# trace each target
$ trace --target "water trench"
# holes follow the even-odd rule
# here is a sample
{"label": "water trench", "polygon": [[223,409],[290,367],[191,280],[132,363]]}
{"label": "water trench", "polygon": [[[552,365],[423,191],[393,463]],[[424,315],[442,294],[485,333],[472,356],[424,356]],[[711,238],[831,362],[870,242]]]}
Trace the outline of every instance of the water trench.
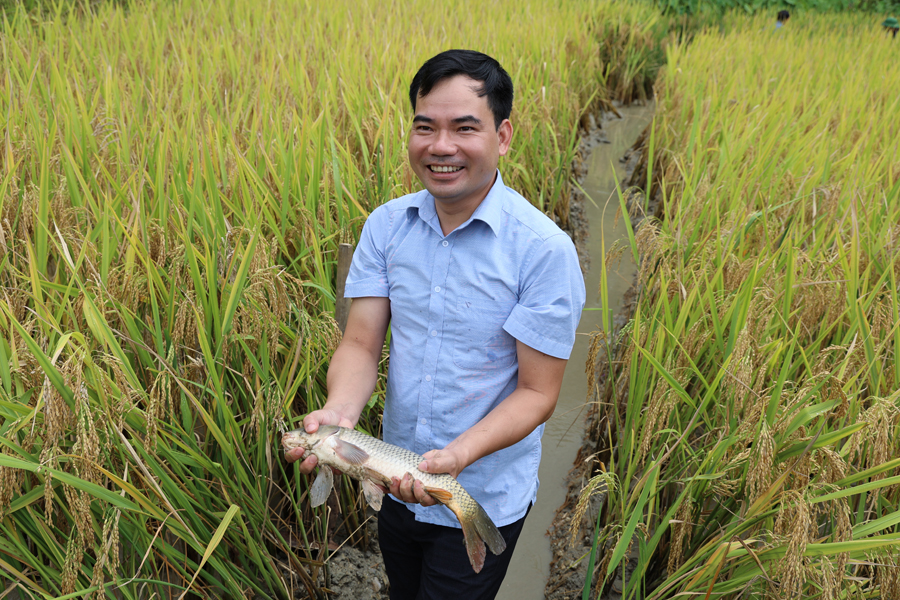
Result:
{"label": "water trench", "polygon": [[[584,366],[587,358],[589,334],[601,328],[602,314],[601,310],[585,310],[578,328],[578,337],[567,367],[556,411],[547,424],[543,438],[543,453],[539,474],[541,483],[537,501],[526,522],[497,600],[543,600],[551,556],[550,542],[546,533],[552,522],[556,509],[563,504],[566,492],[566,475],[571,468],[583,434],[583,423],[587,386]],[[623,296],[631,283],[635,268],[630,252],[623,252],[620,260],[611,266],[608,278],[610,305],[603,307],[599,297],[600,265],[602,259],[601,238],[608,250],[616,240],[623,240],[627,247],[627,234],[622,218],[616,219],[619,203],[616,193],[616,182],[624,179],[624,165],[619,160],[653,118],[653,105],[619,108],[622,119],[615,118],[602,124],[607,142],[594,147],[588,160],[588,172],[582,186],[593,201],[584,203],[589,230],[586,252],[595,266],[584,275],[587,294],[586,309],[603,309],[616,314],[621,310]]]}

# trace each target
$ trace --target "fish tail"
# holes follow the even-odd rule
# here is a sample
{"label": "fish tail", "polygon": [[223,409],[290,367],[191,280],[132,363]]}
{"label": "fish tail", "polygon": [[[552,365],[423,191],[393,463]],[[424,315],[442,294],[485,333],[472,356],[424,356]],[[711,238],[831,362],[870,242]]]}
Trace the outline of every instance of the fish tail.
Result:
{"label": "fish tail", "polygon": [[473,514],[464,516],[460,514],[460,519],[467,552],[471,565],[476,573],[481,571],[486,557],[485,542],[493,554],[498,555],[506,549],[506,543],[503,537],[486,512],[481,506],[476,503]]}
{"label": "fish tail", "polygon": [[506,548],[505,540],[483,507],[463,490],[457,490],[463,492],[461,498],[455,498],[453,493],[445,489],[426,486],[425,490],[437,500],[449,508],[456,516],[460,523],[464,536],[464,540],[468,556],[474,570],[477,574],[482,570],[486,555],[485,542],[493,554],[500,555]]}
{"label": "fish tail", "polygon": [[506,548],[506,541],[486,512],[480,505],[476,503],[476,515],[473,520],[477,531],[493,554],[498,555],[502,553]]}
{"label": "fish tail", "polygon": [[485,544],[480,535],[474,519],[468,519],[462,518],[460,521],[462,528],[466,549],[469,559],[474,571],[478,573],[482,570],[486,555],[486,549]]}

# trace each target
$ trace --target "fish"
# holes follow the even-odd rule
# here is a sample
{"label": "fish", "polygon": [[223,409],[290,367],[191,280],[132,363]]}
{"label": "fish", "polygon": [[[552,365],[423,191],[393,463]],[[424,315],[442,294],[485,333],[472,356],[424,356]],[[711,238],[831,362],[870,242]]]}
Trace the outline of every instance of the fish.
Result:
{"label": "fish", "polygon": [[374,510],[380,511],[384,492],[379,485],[390,488],[392,477],[402,478],[408,472],[414,479],[422,482],[427,493],[454,513],[461,525],[469,562],[476,573],[481,572],[486,556],[486,546],[497,556],[506,549],[506,542],[488,514],[454,477],[448,474],[431,474],[417,469],[424,457],[411,451],[378,439],[356,430],[332,425],[321,425],[314,434],[298,429],[282,434],[282,444],[286,450],[301,447],[316,456],[321,467],[309,493],[312,506],[319,506],[326,501],[334,485],[332,467],[360,481],[365,499]]}

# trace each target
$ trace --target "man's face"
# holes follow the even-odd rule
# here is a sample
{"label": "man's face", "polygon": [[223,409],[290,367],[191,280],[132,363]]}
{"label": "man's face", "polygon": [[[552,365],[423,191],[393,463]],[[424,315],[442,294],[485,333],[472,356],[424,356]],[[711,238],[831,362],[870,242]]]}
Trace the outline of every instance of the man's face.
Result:
{"label": "man's face", "polygon": [[512,125],[506,119],[497,129],[486,96],[479,97],[476,91],[482,83],[461,74],[440,82],[426,96],[417,98],[416,108],[409,140],[408,153],[410,164],[426,189],[444,206],[472,210],[484,199],[493,184],[499,159],[507,152],[512,134]]}

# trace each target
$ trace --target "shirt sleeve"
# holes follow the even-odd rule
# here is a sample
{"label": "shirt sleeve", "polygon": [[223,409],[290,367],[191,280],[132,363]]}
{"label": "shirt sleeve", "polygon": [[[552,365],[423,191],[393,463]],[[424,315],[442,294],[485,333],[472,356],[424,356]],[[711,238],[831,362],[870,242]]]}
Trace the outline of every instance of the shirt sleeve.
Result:
{"label": "shirt sleeve", "polygon": [[385,254],[385,240],[388,232],[387,211],[380,207],[372,212],[365,222],[360,239],[355,250],[345,285],[344,296],[348,298],[373,297],[389,297],[389,291]]}
{"label": "shirt sleeve", "polygon": [[519,299],[503,326],[504,330],[521,342],[543,353],[562,359],[568,359],[574,344],[577,326],[580,320],[585,301],[585,290],[583,277],[574,245],[566,234],[561,233],[546,239],[525,268]]}

